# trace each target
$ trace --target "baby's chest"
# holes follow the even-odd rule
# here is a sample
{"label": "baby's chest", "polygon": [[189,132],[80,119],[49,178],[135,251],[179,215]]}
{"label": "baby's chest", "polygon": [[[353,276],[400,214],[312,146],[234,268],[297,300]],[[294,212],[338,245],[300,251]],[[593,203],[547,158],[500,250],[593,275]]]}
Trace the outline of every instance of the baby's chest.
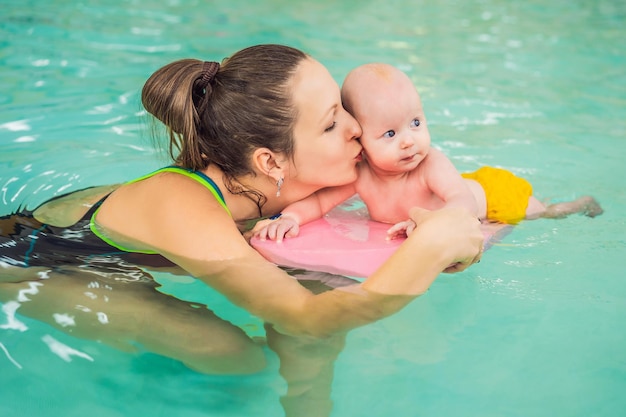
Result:
{"label": "baby's chest", "polygon": [[379,189],[372,187],[358,193],[367,206],[370,217],[374,220],[387,223],[395,223],[407,219],[409,209],[415,205],[414,198],[408,196],[403,192],[399,193],[395,192],[391,192],[391,190]]}
{"label": "baby's chest", "polygon": [[418,186],[397,188],[391,187],[379,187],[372,186],[359,190],[359,194],[367,206],[370,216],[374,220],[389,223],[394,223],[406,220],[410,209],[416,206],[432,210],[440,208],[440,201],[431,191]]}

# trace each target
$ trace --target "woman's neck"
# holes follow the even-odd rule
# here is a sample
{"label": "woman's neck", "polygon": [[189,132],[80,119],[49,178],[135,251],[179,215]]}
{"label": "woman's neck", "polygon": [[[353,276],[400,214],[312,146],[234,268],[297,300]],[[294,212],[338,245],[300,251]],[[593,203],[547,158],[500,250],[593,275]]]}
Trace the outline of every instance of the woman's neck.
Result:
{"label": "woman's neck", "polygon": [[[223,171],[214,165],[209,166],[201,171],[214,181],[222,193],[234,220],[238,223],[244,222],[266,216],[271,216],[280,212],[287,204],[276,196],[277,189],[270,177],[263,175],[254,176],[250,175],[234,179],[227,184]],[[261,214],[259,207],[261,205]]]}

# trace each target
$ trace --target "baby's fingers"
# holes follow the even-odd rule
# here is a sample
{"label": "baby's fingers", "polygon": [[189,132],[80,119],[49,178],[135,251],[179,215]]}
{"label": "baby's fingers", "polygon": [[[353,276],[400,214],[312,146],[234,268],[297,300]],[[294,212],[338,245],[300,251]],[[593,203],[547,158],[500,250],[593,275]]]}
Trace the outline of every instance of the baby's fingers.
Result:
{"label": "baby's fingers", "polygon": [[412,232],[416,229],[416,225],[413,221],[409,220],[410,221],[406,221],[410,224],[406,227],[405,234],[408,236],[406,237],[410,236]]}
{"label": "baby's fingers", "polygon": [[273,221],[266,226],[262,231],[264,235],[260,232],[259,236],[262,237],[264,236],[269,239],[277,242],[281,242],[286,237],[290,237],[297,236],[299,231],[299,227],[297,223],[289,219],[279,219]]}
{"label": "baby's fingers", "polygon": [[387,231],[387,239],[389,240],[400,236],[407,235],[408,230],[410,227],[411,231],[415,228],[415,223],[410,220],[397,223],[391,227]]}
{"label": "baby's fingers", "polygon": [[257,230],[255,230],[254,235],[255,236],[259,238],[261,240],[267,240],[268,236],[268,226],[265,226]]}

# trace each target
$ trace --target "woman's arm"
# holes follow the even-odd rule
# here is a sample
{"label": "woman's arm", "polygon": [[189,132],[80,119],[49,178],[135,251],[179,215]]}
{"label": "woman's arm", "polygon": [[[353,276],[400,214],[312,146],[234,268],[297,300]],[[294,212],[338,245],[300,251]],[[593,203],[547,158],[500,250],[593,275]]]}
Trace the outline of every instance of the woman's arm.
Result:
{"label": "woman's arm", "polygon": [[[347,330],[381,319],[399,310],[415,297],[425,291],[440,272],[452,263],[459,262],[459,271],[471,264],[479,252],[483,239],[476,219],[462,210],[446,210],[431,213],[415,211],[412,216],[418,225],[417,229],[380,269],[360,285],[349,286],[315,295],[300,285],[283,271],[267,261],[248,245],[227,213],[202,186],[192,181],[161,175],[158,181],[149,181],[153,190],[147,189],[148,180],[142,182],[142,188],[115,191],[104,203],[97,220],[113,238],[128,247],[156,250],[227,297],[234,303],[274,325],[278,331],[293,335],[308,335],[320,337]],[[169,191],[166,196],[161,190],[166,186]]]}
{"label": "woman's arm", "polygon": [[440,272],[453,263],[460,262],[459,271],[468,266],[478,254],[483,240],[475,218],[457,209],[412,216],[418,224],[417,230],[379,270],[361,284],[342,288],[315,295],[302,287],[283,271],[268,262],[246,244],[242,238],[233,234],[218,234],[223,237],[222,246],[228,246],[230,255],[210,260],[174,255],[168,257],[226,296],[233,302],[274,325],[278,331],[293,335],[307,335],[322,337],[370,323],[397,312],[416,296],[424,293]]}
{"label": "woman's arm", "polygon": [[269,325],[265,325],[268,345],[280,357],[280,373],[287,383],[287,391],[281,398],[281,403],[285,412],[285,417],[326,417],[330,415],[332,410],[331,392],[335,361],[345,345],[346,333],[338,333],[326,338],[295,337],[277,332]]}

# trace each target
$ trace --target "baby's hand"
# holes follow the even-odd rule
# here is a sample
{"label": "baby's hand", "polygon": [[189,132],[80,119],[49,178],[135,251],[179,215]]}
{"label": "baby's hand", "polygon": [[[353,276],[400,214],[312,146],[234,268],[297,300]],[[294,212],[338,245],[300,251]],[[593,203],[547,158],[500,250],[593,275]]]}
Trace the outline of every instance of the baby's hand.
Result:
{"label": "baby's hand", "polygon": [[408,236],[415,230],[416,226],[415,222],[409,219],[405,221],[397,223],[387,230],[387,239],[389,240],[394,239],[400,237]]}
{"label": "baby's hand", "polygon": [[253,235],[262,240],[268,240],[266,239],[274,240],[277,242],[281,242],[284,237],[296,237],[299,233],[299,224],[295,219],[289,216],[284,215],[274,220],[269,219],[258,222],[252,231]]}

